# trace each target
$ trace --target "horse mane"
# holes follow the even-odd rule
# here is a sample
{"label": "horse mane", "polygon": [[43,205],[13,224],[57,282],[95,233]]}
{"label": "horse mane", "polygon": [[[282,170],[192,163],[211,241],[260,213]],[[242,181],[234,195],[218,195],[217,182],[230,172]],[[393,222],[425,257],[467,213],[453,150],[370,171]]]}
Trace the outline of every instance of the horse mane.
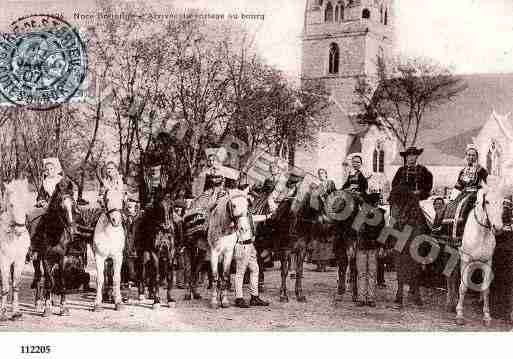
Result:
{"label": "horse mane", "polygon": [[210,213],[209,217],[208,232],[207,239],[209,243],[216,241],[221,235],[224,228],[231,220],[229,216],[228,204],[231,198],[231,195],[227,195],[220,198],[217,204],[214,208]]}

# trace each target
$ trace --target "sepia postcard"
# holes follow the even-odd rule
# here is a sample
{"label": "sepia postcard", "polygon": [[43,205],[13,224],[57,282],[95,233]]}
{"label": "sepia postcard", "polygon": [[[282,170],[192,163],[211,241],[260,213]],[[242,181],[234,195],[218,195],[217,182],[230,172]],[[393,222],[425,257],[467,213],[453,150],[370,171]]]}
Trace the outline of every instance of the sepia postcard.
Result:
{"label": "sepia postcard", "polygon": [[[509,332],[513,322],[513,64],[513,4],[505,0],[408,1],[404,0],[0,0],[0,271],[1,277],[0,344],[13,358],[112,355],[120,345],[125,356],[139,356],[173,338],[195,350],[196,341],[205,339],[205,356],[218,343],[214,337],[180,337],[186,333],[229,332],[235,355],[249,352],[247,346],[268,340],[271,355],[282,349],[279,337],[262,334],[292,332],[290,347],[309,334],[316,344],[297,355],[334,355],[323,349],[328,334],[344,332],[361,349],[376,339],[375,355],[379,355],[384,333]],[[91,331],[99,341],[94,349],[76,352]],[[247,331],[261,336],[243,338]],[[350,337],[363,332],[374,336]]]}

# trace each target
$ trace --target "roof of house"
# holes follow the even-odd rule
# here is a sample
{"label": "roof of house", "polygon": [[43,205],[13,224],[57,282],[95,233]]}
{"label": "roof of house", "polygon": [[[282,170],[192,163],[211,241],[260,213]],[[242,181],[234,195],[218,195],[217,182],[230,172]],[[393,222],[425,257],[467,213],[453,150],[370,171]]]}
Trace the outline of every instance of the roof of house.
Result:
{"label": "roof of house", "polygon": [[[513,74],[474,74],[472,75],[461,75],[460,78],[467,84],[467,88],[451,102],[440,106],[436,109],[426,113],[423,120],[424,125],[421,130],[416,145],[425,149],[421,157],[421,162],[426,165],[461,166],[464,155],[466,145],[472,142],[472,138],[478,134],[482,127],[489,119],[494,110],[501,115],[513,111]],[[401,158],[397,158],[393,164],[402,164]]]}

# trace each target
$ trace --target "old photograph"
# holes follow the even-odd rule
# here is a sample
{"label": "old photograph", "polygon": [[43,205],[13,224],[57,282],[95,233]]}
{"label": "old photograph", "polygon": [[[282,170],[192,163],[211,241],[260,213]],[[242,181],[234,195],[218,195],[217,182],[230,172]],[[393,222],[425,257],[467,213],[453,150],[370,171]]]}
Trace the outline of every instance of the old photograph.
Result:
{"label": "old photograph", "polygon": [[[15,0],[0,0],[0,332],[290,332],[509,332],[513,327],[513,60],[513,2],[505,0],[257,0]],[[51,347],[26,345],[20,354],[45,354]]]}

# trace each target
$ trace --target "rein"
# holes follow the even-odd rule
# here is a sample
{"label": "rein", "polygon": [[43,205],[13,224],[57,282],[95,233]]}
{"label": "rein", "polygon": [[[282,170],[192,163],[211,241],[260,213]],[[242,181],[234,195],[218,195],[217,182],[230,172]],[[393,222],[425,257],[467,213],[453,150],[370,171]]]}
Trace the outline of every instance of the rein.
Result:
{"label": "rein", "polygon": [[485,206],[485,194],[483,197],[482,209],[484,213],[486,216],[486,221],[484,225],[479,219],[477,215],[476,209],[475,206],[473,210],[474,214],[474,217],[476,221],[480,226],[485,228],[487,229],[491,229],[491,222],[490,222],[488,213]]}

